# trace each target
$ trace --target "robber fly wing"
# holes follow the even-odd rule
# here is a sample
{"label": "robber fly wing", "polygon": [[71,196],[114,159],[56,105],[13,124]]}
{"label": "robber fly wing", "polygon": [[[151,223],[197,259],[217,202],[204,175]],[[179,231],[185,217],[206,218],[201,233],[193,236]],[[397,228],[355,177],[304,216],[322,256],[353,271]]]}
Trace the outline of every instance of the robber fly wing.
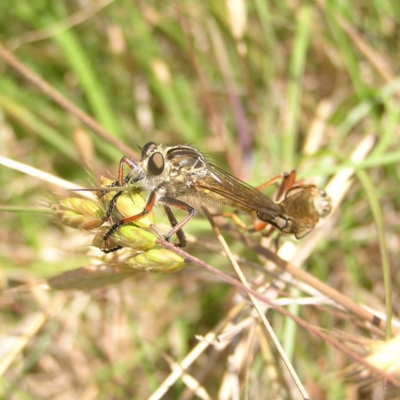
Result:
{"label": "robber fly wing", "polygon": [[202,188],[229,200],[233,204],[237,204],[238,208],[250,209],[274,216],[279,215],[282,211],[279,205],[274,202],[269,198],[255,188],[238,179],[217,167],[209,163],[207,166],[210,172],[209,174],[198,181],[198,185]]}

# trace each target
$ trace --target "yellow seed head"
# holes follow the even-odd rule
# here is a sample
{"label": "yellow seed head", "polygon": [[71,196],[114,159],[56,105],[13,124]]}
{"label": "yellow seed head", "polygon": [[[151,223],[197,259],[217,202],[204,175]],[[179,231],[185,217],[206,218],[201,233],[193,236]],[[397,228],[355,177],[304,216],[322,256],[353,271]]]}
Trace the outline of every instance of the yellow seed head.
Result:
{"label": "yellow seed head", "polygon": [[126,264],[130,266],[136,270],[142,270],[150,272],[155,272],[170,273],[178,270],[183,268],[185,264],[184,259],[180,256],[166,249],[161,248],[159,249],[153,249],[139,254],[133,257],[126,260]]}
{"label": "yellow seed head", "polygon": [[90,230],[100,227],[104,222],[104,211],[95,203],[89,200],[77,198],[65,198],[56,204],[52,204],[51,208],[56,211],[55,216],[64,224],[75,229]]}

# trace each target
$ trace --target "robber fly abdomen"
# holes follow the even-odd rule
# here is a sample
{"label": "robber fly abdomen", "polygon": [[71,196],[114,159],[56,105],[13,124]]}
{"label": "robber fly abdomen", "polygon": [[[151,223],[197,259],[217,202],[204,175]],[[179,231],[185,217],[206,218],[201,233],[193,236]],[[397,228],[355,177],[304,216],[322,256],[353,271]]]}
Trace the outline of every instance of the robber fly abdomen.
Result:
{"label": "robber fly abdomen", "polygon": [[[204,203],[213,202],[225,204],[234,208],[243,210],[272,225],[283,233],[293,234],[297,237],[303,236],[311,230],[322,216],[326,215],[330,210],[329,198],[325,196],[326,202],[319,200],[324,197],[314,185],[298,186],[290,190],[281,202],[276,203],[256,189],[229,174],[207,161],[200,151],[190,146],[184,145],[169,147],[149,142],[142,149],[141,158],[137,163],[123,156],[120,163],[117,186],[125,186],[129,183],[134,182],[141,188],[150,192],[142,212],[114,223],[104,237],[105,241],[109,239],[119,226],[140,219],[150,211],[155,204],[163,204],[173,229],[166,236],[167,241],[176,233],[181,247],[185,246],[185,237],[181,228],[194,216],[195,209],[189,204],[193,201]],[[171,206],[188,212],[188,216],[178,223],[171,210]],[[132,170],[124,178],[123,171],[124,163]],[[112,210],[108,211],[109,216]]]}

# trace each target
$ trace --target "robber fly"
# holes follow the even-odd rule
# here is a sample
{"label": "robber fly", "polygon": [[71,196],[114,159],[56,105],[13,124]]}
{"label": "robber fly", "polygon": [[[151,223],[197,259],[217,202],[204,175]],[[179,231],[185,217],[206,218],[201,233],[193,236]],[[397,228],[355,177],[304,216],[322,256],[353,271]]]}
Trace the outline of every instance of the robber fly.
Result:
{"label": "robber fly", "polygon": [[[141,157],[140,161],[134,161],[125,156],[120,160],[118,180],[111,186],[117,190],[135,183],[139,188],[149,192],[143,211],[137,214],[115,222],[104,236],[104,241],[108,241],[120,226],[137,220],[149,213],[156,204],[162,204],[170,221],[172,228],[164,239],[169,240],[175,233],[178,238],[180,247],[185,246],[185,236],[182,230],[183,226],[193,217],[195,210],[190,204],[197,202],[204,203],[219,203],[244,211],[274,227],[284,234],[293,234],[297,238],[301,238],[312,230],[320,218],[328,215],[331,210],[330,199],[323,190],[318,189],[313,185],[304,185],[296,186],[288,190],[281,201],[277,203],[272,200],[255,188],[236,178],[209,162],[200,151],[189,145],[168,146],[160,145],[150,142],[141,148]],[[182,220],[178,222],[172,212],[171,206],[186,211],[188,215]],[[110,217],[121,190],[115,195],[108,208],[107,217]],[[124,164],[132,170],[124,177]]]}

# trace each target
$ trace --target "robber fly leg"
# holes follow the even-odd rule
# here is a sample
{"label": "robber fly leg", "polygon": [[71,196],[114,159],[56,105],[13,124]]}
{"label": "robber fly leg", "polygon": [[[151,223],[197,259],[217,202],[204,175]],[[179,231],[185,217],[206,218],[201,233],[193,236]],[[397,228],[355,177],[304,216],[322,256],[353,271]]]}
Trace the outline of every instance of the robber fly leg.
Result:
{"label": "robber fly leg", "polygon": [[119,250],[123,248],[123,246],[118,245],[114,247],[109,249],[101,249],[102,252],[106,254],[107,254],[118,251]]}
{"label": "robber fly leg", "polygon": [[[106,215],[106,219],[109,219],[117,203],[118,198],[122,195],[123,191],[118,191],[111,200],[107,209]],[[132,183],[136,183],[139,179],[136,177],[135,179],[131,180],[129,178],[128,182]],[[117,181],[110,185],[108,186],[110,187],[114,187],[118,185],[118,181]],[[126,182],[126,177],[125,180]]]}
{"label": "robber fly leg", "polygon": [[118,229],[121,226],[139,219],[143,217],[149,213],[152,209],[153,208],[157,198],[157,192],[155,191],[151,191],[147,199],[146,204],[142,212],[133,216],[128,217],[120,220],[113,224],[104,236],[102,240],[107,241]]}
{"label": "robber fly leg", "polygon": [[118,199],[122,194],[124,192],[120,191],[116,193],[110,202],[109,206],[108,206],[106,214],[106,218],[108,221],[116,205]]}
{"label": "robber fly leg", "polygon": [[[195,212],[194,208],[182,201],[173,198],[165,197],[160,198],[160,202],[169,208],[170,207],[175,207],[188,212],[188,216],[178,223],[174,222],[170,222],[173,226],[172,230],[165,236],[165,240],[169,241],[172,236],[176,234],[179,240],[181,246],[181,240],[179,236],[183,233],[182,228],[190,219],[194,216]],[[169,218],[169,213],[167,210],[167,215]],[[181,231],[182,233],[178,233]]]}
{"label": "robber fly leg", "polygon": [[[179,223],[176,219],[169,206],[164,205],[164,208],[168,218],[173,229]],[[186,246],[186,238],[184,233],[182,229],[181,229],[176,232],[176,233],[179,243],[178,242],[177,247],[181,247],[181,248]]]}
{"label": "robber fly leg", "polygon": [[[107,187],[121,187],[126,185],[129,183],[136,183],[141,179],[138,176],[133,179],[131,179],[134,172],[135,172],[136,164],[131,160],[125,156],[123,156],[119,163],[118,175],[118,179]],[[106,218],[109,219],[116,205],[118,197],[124,192],[120,191],[115,194],[115,195],[112,199],[108,207],[106,214]],[[124,178],[123,173],[123,169],[125,163],[131,170]]]}
{"label": "robber fly leg", "polygon": [[[127,157],[125,156],[123,156],[120,161],[119,163],[118,176],[118,186],[123,186],[126,181],[126,176],[124,179],[124,164],[128,166],[129,167],[131,171],[135,169],[137,167],[135,163]],[[128,173],[127,177],[131,176],[130,175],[130,173]]]}

